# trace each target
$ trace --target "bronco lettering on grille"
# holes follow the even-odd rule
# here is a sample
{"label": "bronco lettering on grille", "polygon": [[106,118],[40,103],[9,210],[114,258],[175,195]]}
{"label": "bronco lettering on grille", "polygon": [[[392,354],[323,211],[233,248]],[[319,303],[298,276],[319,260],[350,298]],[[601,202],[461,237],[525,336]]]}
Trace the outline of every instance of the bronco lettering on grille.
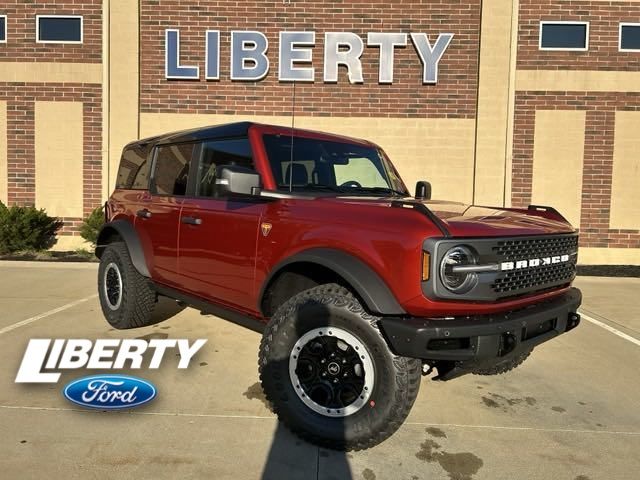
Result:
{"label": "bronco lettering on grille", "polygon": [[523,260],[504,262],[500,263],[500,270],[503,271],[516,270],[562,263],[568,262],[570,257],[568,254],[557,256],[545,257]]}

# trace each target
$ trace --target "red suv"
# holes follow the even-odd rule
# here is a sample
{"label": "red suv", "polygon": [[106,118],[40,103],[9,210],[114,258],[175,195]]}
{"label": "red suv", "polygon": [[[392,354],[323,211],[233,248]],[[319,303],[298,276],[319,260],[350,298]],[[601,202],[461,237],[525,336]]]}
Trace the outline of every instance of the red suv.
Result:
{"label": "red suv", "polygon": [[420,181],[412,197],[384,151],[371,142],[316,132],[250,123],[236,123],[173,133],[133,142],[124,148],[115,191],[106,204],[107,221],[99,236],[96,254],[101,259],[98,286],[103,313],[113,327],[123,329],[149,325],[159,296],[170,297],[208,313],[263,330],[259,356],[260,376],[264,392],[281,420],[296,433],[317,444],[338,449],[363,449],[379,443],[396,431],[407,416],[418,393],[421,376],[437,369],[437,380],[448,380],[467,373],[487,375],[504,373],[522,363],[535,346],[579,325],[580,291],[570,286],[576,271],[578,236],[570,224],[553,208],[534,206],[525,209],[484,207],[430,200],[430,184]]}

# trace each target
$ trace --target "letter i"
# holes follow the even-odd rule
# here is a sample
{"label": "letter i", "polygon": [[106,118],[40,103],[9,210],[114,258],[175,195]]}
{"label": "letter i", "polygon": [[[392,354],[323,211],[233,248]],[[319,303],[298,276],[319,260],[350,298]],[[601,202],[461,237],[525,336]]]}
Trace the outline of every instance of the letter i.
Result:
{"label": "letter i", "polygon": [[54,369],[57,365],[60,354],[65,341],[64,339],[56,339],[53,344],[48,358],[45,367],[47,369]]}

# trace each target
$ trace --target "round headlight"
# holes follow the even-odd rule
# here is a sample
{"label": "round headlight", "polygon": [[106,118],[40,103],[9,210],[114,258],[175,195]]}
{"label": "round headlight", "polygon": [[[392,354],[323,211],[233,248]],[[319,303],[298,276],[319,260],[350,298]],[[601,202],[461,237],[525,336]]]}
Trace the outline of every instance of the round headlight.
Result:
{"label": "round headlight", "polygon": [[440,265],[440,278],[444,286],[449,290],[455,293],[460,294],[466,293],[474,287],[478,280],[477,273],[460,271],[454,271],[454,267],[459,266],[469,266],[477,264],[477,259],[474,253],[468,247],[462,246],[456,246],[448,251],[443,258]]}

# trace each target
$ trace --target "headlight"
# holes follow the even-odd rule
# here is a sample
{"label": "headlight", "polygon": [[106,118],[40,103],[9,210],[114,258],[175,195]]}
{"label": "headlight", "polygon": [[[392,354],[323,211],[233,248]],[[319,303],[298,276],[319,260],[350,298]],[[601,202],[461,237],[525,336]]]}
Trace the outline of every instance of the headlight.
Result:
{"label": "headlight", "polygon": [[453,271],[455,266],[468,266],[477,264],[477,258],[470,248],[463,246],[456,246],[447,252],[441,262],[440,267],[440,278],[444,286],[449,290],[460,295],[471,290],[477,283],[478,277],[476,272]]}

